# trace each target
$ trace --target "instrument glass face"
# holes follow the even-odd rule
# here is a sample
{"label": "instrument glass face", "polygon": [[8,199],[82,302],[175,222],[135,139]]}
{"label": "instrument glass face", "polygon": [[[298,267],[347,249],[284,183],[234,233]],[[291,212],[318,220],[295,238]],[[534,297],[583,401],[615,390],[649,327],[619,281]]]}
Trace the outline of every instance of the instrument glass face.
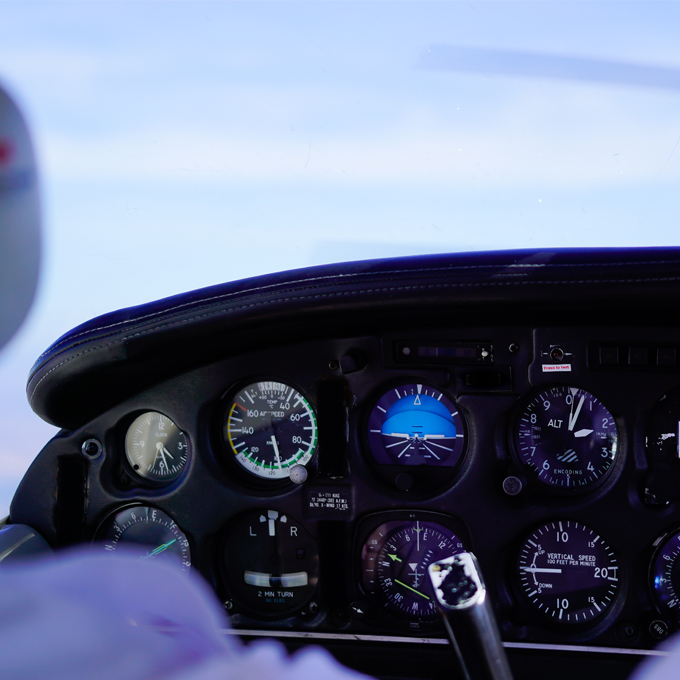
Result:
{"label": "instrument glass face", "polygon": [[672,619],[676,626],[680,625],[680,531],[662,538],[654,555],[650,571],[651,589],[654,601],[660,612]]}
{"label": "instrument glass face", "polygon": [[234,456],[239,465],[255,476],[267,479],[287,479],[292,468],[297,465],[305,466],[310,462],[317,448],[318,438],[316,415],[309,401],[296,389],[284,383],[273,381],[260,381],[251,384],[238,391],[229,401],[223,424],[223,437],[228,449]]}
{"label": "instrument glass face", "polygon": [[301,608],[312,597],[318,581],[319,569],[318,549],[315,541],[306,529],[291,516],[270,509],[251,511],[241,516],[230,527],[221,556],[222,567],[230,592],[237,602],[258,614],[275,616],[290,613]]}
{"label": "instrument glass face", "polygon": [[463,420],[456,405],[440,391],[424,384],[408,383],[391,388],[381,396],[371,410],[368,421],[368,444],[375,463],[385,465],[417,466],[421,465],[455,467],[461,460],[465,445],[465,434]]}
{"label": "instrument glass face", "polygon": [[397,618],[415,623],[435,623],[438,619],[434,596],[426,568],[432,563],[466,550],[460,539],[449,529],[437,523],[428,521],[391,521],[380,525],[369,535],[362,548],[361,560],[363,588],[383,610]]}
{"label": "instrument glass face", "polygon": [[548,523],[535,530],[524,542],[520,550],[517,575],[520,588],[530,607],[539,614],[559,624],[574,625],[587,623],[602,616],[612,605],[619,588],[620,578],[620,569],[614,552],[593,530],[577,522],[564,520]]}
{"label": "instrument glass face", "polygon": [[117,551],[121,546],[142,549],[141,559],[166,560],[177,564],[183,572],[189,571],[191,564],[191,555],[189,543],[185,534],[169,516],[160,509],[139,505],[123,509],[108,517],[99,528],[95,537],[95,546],[99,546],[104,551],[112,553]]}
{"label": "instrument glass face", "polygon": [[128,462],[136,474],[145,479],[160,482],[169,482],[179,477],[187,461],[187,439],[171,419],[159,412],[151,411],[142,414],[136,418],[128,428],[125,440],[125,451]]}
{"label": "instrument glass face", "polygon": [[616,458],[618,441],[617,430],[613,416],[599,400],[587,391],[571,386],[557,386],[538,390],[525,406],[516,423],[514,441],[517,454],[527,471],[540,482],[550,487],[573,491],[583,491],[593,487],[603,480],[611,469]]}

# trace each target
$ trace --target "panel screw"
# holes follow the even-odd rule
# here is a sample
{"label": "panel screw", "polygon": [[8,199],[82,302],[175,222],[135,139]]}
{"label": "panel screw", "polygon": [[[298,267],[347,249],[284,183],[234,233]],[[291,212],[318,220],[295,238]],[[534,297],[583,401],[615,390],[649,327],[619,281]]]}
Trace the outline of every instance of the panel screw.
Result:
{"label": "panel screw", "polygon": [[305,467],[298,464],[293,466],[290,470],[290,478],[291,482],[299,485],[304,483],[307,479],[308,473]]}
{"label": "panel screw", "polygon": [[509,476],[503,480],[503,489],[506,494],[510,496],[515,496],[519,494],[522,490],[523,486],[522,481],[518,477],[514,476]]}
{"label": "panel screw", "polygon": [[519,351],[519,345],[516,343],[511,343],[508,348],[508,349],[510,353],[515,353]]}
{"label": "panel screw", "polygon": [[339,369],[339,362],[336,360],[331,360],[329,363],[329,369],[334,371]]}
{"label": "panel screw", "polygon": [[629,622],[623,622],[619,627],[618,631],[620,636],[624,639],[631,640],[636,637],[638,632],[637,627],[633,623]]}
{"label": "panel screw", "polygon": [[229,611],[233,610],[234,606],[232,601],[230,600],[228,600],[224,602],[224,608],[228,611]]}
{"label": "panel screw", "polygon": [[94,439],[89,439],[82,443],[81,449],[82,453],[88,458],[93,460],[99,457],[103,453],[103,448],[101,444],[98,440]]}
{"label": "panel screw", "polygon": [[319,608],[317,603],[313,601],[309,603],[308,608],[309,613],[313,615],[317,613]]}
{"label": "panel screw", "polygon": [[333,612],[331,618],[334,625],[338,627],[344,627],[348,625],[350,621],[350,615],[346,610],[338,609]]}

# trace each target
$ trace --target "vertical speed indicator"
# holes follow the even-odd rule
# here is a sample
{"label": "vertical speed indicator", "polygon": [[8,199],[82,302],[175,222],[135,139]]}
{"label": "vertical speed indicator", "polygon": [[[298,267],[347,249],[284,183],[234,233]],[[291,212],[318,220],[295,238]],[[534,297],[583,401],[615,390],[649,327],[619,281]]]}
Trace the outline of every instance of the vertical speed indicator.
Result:
{"label": "vertical speed indicator", "polygon": [[290,477],[292,467],[307,465],[314,455],[318,443],[317,420],[311,404],[299,391],[287,384],[275,381],[260,381],[248,385],[240,390],[229,400],[223,423],[223,437],[228,449],[243,468],[253,475],[267,479],[284,479]]}
{"label": "vertical speed indicator", "polygon": [[619,590],[621,576],[618,561],[613,551],[603,539],[591,529],[575,521],[563,520],[548,523],[538,528],[526,538],[520,550],[517,567],[520,588],[530,608],[558,624],[576,625],[588,623],[603,616],[612,606]]}

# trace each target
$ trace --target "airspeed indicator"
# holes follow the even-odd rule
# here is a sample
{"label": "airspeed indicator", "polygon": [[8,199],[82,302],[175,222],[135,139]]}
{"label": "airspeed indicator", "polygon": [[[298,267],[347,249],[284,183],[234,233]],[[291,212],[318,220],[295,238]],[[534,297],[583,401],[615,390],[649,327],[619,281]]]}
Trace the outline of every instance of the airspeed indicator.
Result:
{"label": "airspeed indicator", "polygon": [[285,383],[269,380],[250,384],[240,390],[229,400],[223,423],[223,437],[228,449],[243,468],[255,476],[267,479],[284,479],[289,477],[292,468],[297,465],[304,466],[311,460],[316,450],[318,438],[316,416],[309,401],[298,391]]}

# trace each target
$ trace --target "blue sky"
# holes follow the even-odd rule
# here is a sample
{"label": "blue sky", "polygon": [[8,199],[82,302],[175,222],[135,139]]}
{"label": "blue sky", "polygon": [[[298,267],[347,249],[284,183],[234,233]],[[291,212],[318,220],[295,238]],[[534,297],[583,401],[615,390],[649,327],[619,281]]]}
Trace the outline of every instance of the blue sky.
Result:
{"label": "blue sky", "polygon": [[[28,322],[0,358],[0,515],[27,465],[54,430],[30,413],[22,390],[31,363],[46,346],[69,328],[97,314],[227,280],[325,262],[415,253],[523,247],[677,244],[677,217],[680,206],[680,90],[598,82],[588,78],[611,62],[680,69],[680,2],[416,2],[273,2],[0,2],[0,78],[23,105],[33,131],[42,174],[45,227],[45,263],[38,299]],[[427,69],[429,48],[444,45],[585,60],[586,65],[569,81],[545,75]]]}

